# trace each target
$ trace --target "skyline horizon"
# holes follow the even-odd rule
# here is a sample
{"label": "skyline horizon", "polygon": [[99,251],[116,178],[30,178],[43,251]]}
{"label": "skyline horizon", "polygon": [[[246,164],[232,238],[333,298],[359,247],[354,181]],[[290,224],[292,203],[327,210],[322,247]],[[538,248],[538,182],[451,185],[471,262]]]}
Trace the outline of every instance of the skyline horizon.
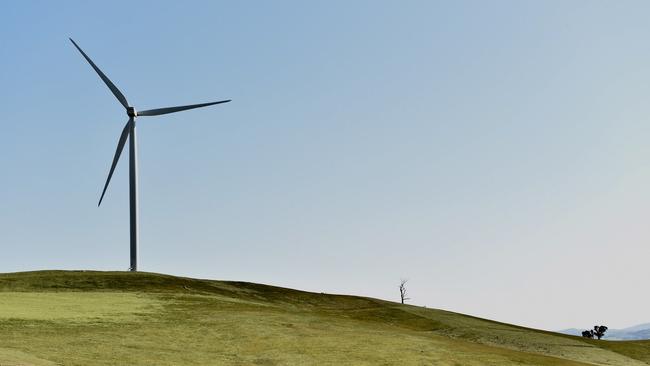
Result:
{"label": "skyline horizon", "polygon": [[[35,272],[47,272],[51,271],[60,272],[113,272],[120,273],[124,272],[128,273],[130,272],[161,275],[201,280],[233,282],[245,282],[306,292],[317,294],[318,293],[325,293],[329,295],[368,297],[396,303],[400,303],[399,292],[397,291],[397,295],[392,298],[384,298],[359,295],[354,293],[340,292],[327,292],[282,286],[282,284],[262,282],[255,282],[243,281],[236,279],[229,279],[206,277],[193,277],[188,275],[159,272],[153,272],[145,270],[129,271],[131,270],[114,270],[108,269],[104,270],[92,269],[84,269],[78,268],[74,269],[66,268],[46,268],[41,269],[35,269],[20,271],[4,272],[0,272],[0,274],[13,274]],[[428,306],[425,304],[413,303],[410,298],[404,304],[415,306],[446,311],[492,321],[501,322],[508,324],[537,330],[541,330],[560,333],[571,330],[587,330],[592,329],[594,325],[588,325],[584,327],[571,325],[563,328],[553,329],[537,328],[521,324],[504,322],[499,319],[478,316],[470,313],[460,313],[452,309],[440,308],[433,306]],[[639,322],[622,326],[610,326],[604,322],[602,325],[607,325],[610,330],[620,330],[642,326],[647,326],[650,330],[650,321],[639,321]],[[399,280],[398,282],[396,288],[399,286]]]}

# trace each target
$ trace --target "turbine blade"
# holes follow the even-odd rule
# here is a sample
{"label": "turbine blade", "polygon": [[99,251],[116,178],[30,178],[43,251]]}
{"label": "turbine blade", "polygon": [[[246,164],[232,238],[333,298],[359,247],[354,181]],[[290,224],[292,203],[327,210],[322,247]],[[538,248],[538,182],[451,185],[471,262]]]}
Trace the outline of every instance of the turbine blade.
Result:
{"label": "turbine blade", "polygon": [[217,104],[226,103],[232,100],[223,100],[221,101],[190,105],[164,108],[147,110],[143,111],[138,111],[136,116],[153,116],[172,113],[186,110],[191,109],[209,106]]}
{"label": "turbine blade", "polygon": [[128,102],[125,97],[115,85],[111,81],[94,63],[86,54],[76,43],[75,41],[69,38],[73,44],[79,51],[101,78],[105,83],[118,100],[124,107],[124,108],[128,108],[129,106]]}
{"label": "turbine blade", "polygon": [[129,119],[123,130],[119,139],[117,147],[112,163],[103,191],[98,204],[98,208],[100,206],[108,186],[111,179],[120,156],[130,132],[130,127],[133,120]]}

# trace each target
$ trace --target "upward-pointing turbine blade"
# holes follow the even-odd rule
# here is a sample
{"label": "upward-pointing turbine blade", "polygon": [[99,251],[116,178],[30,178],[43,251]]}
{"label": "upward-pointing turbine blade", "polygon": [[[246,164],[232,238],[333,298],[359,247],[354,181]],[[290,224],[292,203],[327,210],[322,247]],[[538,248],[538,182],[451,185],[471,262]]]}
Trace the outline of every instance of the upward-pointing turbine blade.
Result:
{"label": "upward-pointing turbine blade", "polygon": [[221,101],[190,105],[164,108],[147,110],[143,111],[138,111],[136,116],[153,116],[172,113],[186,110],[191,109],[209,106],[217,104],[226,103],[232,100],[223,100]]}
{"label": "upward-pointing turbine blade", "polygon": [[98,204],[98,208],[100,206],[108,186],[111,179],[120,156],[130,132],[130,126],[133,121],[132,119],[129,119],[123,130],[119,139],[117,147],[112,163],[103,191]]}
{"label": "upward-pointing turbine blade", "polygon": [[124,108],[128,108],[129,106],[128,102],[125,97],[115,85],[111,81],[94,63],[85,53],[75,42],[75,41],[69,38],[73,44],[79,51],[101,78],[105,83],[118,100],[124,107]]}

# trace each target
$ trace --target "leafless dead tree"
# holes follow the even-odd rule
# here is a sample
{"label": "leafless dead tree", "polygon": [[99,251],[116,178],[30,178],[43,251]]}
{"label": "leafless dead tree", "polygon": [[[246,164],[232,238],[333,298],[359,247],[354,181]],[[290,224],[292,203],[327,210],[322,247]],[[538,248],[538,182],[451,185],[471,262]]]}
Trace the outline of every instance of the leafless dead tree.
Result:
{"label": "leafless dead tree", "polygon": [[408,279],[401,279],[399,288],[400,292],[401,303],[404,304],[406,300],[410,300],[411,299],[407,297],[406,283],[408,282]]}

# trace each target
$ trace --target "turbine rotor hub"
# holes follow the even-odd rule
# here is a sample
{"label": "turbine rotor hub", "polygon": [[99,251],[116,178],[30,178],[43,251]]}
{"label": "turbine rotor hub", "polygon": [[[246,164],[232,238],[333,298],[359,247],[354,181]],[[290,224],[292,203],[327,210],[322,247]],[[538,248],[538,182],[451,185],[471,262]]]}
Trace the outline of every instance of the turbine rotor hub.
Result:
{"label": "turbine rotor hub", "polygon": [[132,118],[138,117],[137,116],[137,112],[134,107],[127,107],[127,115]]}

